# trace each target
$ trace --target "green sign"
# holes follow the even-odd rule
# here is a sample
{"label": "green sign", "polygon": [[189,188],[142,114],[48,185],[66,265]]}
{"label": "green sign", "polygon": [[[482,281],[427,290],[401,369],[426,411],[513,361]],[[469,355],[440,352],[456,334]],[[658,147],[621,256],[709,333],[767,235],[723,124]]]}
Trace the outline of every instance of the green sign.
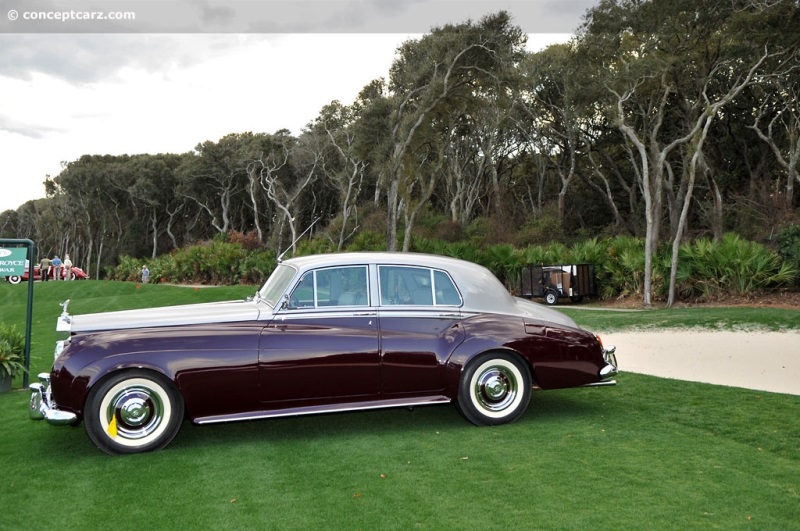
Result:
{"label": "green sign", "polygon": [[13,275],[20,276],[24,274],[26,267],[28,248],[0,248],[0,276],[11,276]]}

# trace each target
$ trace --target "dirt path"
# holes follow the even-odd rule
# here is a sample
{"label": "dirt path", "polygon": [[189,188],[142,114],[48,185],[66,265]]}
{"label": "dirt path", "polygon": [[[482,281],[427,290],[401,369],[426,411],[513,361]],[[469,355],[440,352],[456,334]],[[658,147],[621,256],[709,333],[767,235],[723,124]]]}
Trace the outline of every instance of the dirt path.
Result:
{"label": "dirt path", "polygon": [[717,332],[684,330],[680,331],[636,332],[610,332],[601,335],[605,345],[616,345],[620,371],[646,374],[655,376],[782,393],[800,395],[800,332]]}

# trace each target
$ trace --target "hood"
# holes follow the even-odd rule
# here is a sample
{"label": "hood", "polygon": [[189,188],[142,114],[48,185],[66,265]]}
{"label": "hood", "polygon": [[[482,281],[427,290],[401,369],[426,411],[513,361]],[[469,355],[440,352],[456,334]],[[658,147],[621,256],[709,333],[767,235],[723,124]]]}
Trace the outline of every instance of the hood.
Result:
{"label": "hood", "polygon": [[515,298],[519,310],[524,316],[533,318],[575,328],[580,328],[574,320],[566,315],[558,311],[537,303],[521,298]]}
{"label": "hood", "polygon": [[57,331],[88,332],[153,327],[247,321],[257,320],[262,311],[269,312],[268,306],[251,301],[231,301],[225,302],[195,304],[144,309],[77,315],[62,314],[58,319]]}

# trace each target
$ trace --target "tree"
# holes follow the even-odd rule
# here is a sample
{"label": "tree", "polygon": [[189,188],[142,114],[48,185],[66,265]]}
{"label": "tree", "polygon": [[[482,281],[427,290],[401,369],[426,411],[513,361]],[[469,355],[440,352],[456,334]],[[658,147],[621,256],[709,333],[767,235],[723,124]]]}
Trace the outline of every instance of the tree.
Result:
{"label": "tree", "polygon": [[606,73],[605,84],[611,96],[608,109],[612,122],[634,147],[645,205],[645,251],[644,304],[649,307],[652,302],[653,257],[660,238],[665,205],[670,209],[670,236],[674,245],[679,245],[684,232],[698,165],[709,126],[717,113],[753,81],[757,70],[767,58],[766,52],[755,53],[742,44],[742,36],[731,32],[730,28],[741,13],[736,2],[722,5],[712,0],[698,2],[653,0],[648,2],[603,0],[589,15],[580,42],[584,52],[598,68],[597,74]]}
{"label": "tree", "polygon": [[[415,153],[430,155],[433,151],[418,147],[432,137],[419,138],[426,126],[431,126],[436,119],[447,115],[446,109],[463,99],[469,99],[475,91],[487,86],[500,84],[501,78],[498,73],[508,68],[521,57],[525,37],[520,29],[511,25],[508,12],[485,16],[477,25],[470,22],[436,28],[418,41],[408,41],[401,46],[391,68],[389,88],[395,103],[395,110],[392,117],[391,140],[392,150],[387,162],[387,249],[396,251],[398,214],[400,210],[401,188],[407,195],[415,188],[414,184],[418,178],[415,172],[422,162],[413,158]],[[430,186],[418,187],[423,199]]]}
{"label": "tree", "polygon": [[356,211],[356,206],[365,178],[365,173],[368,163],[358,153],[355,127],[357,108],[344,106],[338,101],[334,101],[322,109],[320,116],[311,127],[326,136],[332,154],[323,158],[323,177],[337,192],[341,223],[338,236],[337,251],[341,251],[347,238],[357,230],[357,224],[350,229],[350,220]]}
{"label": "tree", "polygon": [[282,247],[282,235],[284,224],[289,226],[292,252],[296,251],[297,230],[298,224],[302,222],[301,213],[304,207],[301,200],[308,186],[316,180],[321,169],[324,152],[324,145],[318,136],[306,130],[296,141],[285,135],[280,149],[287,150],[292,167],[285,171],[264,172],[261,177],[261,185],[279,213],[281,218],[276,234],[278,248]]}
{"label": "tree", "polygon": [[231,220],[237,218],[234,211],[245,204],[242,196],[247,188],[247,166],[251,159],[248,155],[248,149],[253,138],[253,133],[228,134],[217,142],[207,141],[197,145],[195,149],[195,157],[184,162],[178,172],[180,183],[177,189],[180,195],[192,201],[209,216],[211,224],[218,233],[226,234],[233,228]]}
{"label": "tree", "polygon": [[788,210],[793,206],[795,182],[800,183],[800,108],[797,103],[800,99],[800,83],[797,76],[799,71],[796,67],[789,70],[785,76],[776,76],[770,80],[772,90],[764,91],[763,102],[759,107],[758,112],[749,126],[770,149],[776,161],[786,174],[785,189],[785,205]]}
{"label": "tree", "polygon": [[132,200],[140,204],[145,216],[149,218],[149,227],[152,247],[150,257],[155,258],[158,254],[159,237],[166,233],[170,238],[173,249],[178,248],[178,243],[172,229],[178,215],[185,206],[185,199],[175,194],[178,181],[176,170],[184,160],[184,156],[167,154],[158,155],[139,155],[132,158],[128,165],[127,171],[131,174],[132,183],[126,188]]}

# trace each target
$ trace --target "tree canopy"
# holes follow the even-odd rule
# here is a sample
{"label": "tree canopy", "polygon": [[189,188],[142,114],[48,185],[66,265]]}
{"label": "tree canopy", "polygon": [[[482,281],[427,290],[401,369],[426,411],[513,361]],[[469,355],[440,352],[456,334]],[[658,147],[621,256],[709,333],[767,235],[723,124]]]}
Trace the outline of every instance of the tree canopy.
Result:
{"label": "tree canopy", "polygon": [[[535,52],[525,51],[526,36],[503,10],[478,20],[438,27],[398,48],[387,79],[372,80],[349,106],[335,100],[322,108],[297,137],[288,131],[232,133],[182,154],[83,156],[46,181],[47,197],[0,214],[2,236],[32,238],[46,253],[65,252],[96,275],[124,255],[153,257],[188,244],[230,232],[253,233],[263,245],[283,250],[306,229],[329,240],[335,251],[365,232],[385,234],[385,249],[408,249],[422,219],[434,220],[442,237],[520,244],[598,234],[644,236],[648,262],[659,243],[672,243],[674,274],[681,242],[696,235],[720,239],[729,230],[757,240],[798,219],[796,183],[800,182],[800,114],[797,103],[800,78],[800,8],[794,0],[601,0],[586,12],[583,23],[572,41]],[[645,266],[645,304],[652,270],[650,262]]]}

